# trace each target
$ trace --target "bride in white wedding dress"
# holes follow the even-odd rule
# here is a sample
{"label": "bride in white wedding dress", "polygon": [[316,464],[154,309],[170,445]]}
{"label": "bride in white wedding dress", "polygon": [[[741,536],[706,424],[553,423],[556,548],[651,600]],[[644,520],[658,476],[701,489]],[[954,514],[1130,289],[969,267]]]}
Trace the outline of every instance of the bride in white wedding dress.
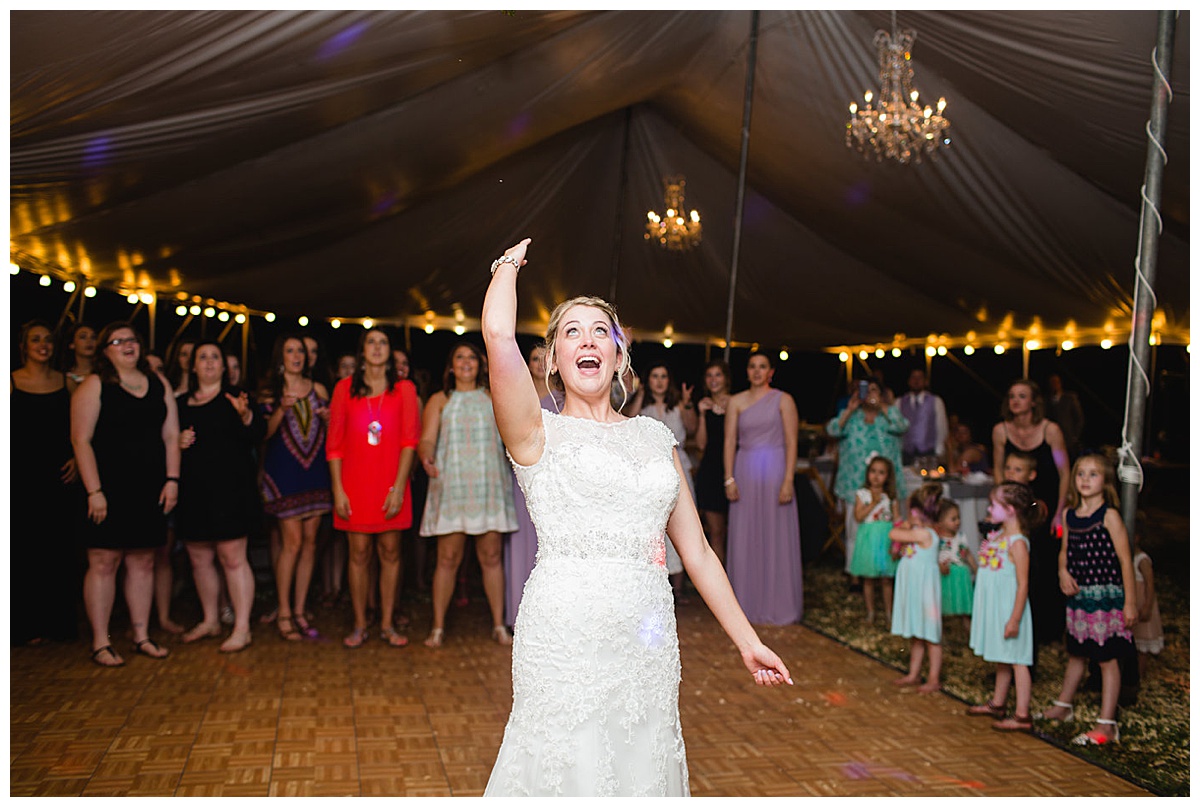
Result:
{"label": "bride in white wedding dress", "polygon": [[561,304],[552,315],[546,339],[549,386],[566,392],[561,414],[542,410],[516,337],[516,279],[531,240],[525,239],[496,261],[483,309],[483,334],[488,350],[494,412],[539,536],[536,563],[527,581],[513,631],[513,708],[485,795],[644,796],[689,795],[687,764],[678,711],[680,664],[673,599],[667,575],[665,539],[669,535],[695,586],[732,641],[757,684],[771,686],[792,682],[786,666],[757,636],[737,602],[722,567],[705,540],[669,428],[649,418],[624,418],[610,404],[611,383],[629,367],[629,350],[612,306],[598,298],[577,298]]}

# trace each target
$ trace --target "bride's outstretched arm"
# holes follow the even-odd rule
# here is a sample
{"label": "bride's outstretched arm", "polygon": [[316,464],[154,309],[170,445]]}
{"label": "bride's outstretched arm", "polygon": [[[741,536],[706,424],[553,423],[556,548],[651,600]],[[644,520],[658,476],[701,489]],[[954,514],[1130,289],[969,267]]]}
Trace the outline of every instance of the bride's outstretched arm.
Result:
{"label": "bride's outstretched arm", "polygon": [[675,454],[674,459],[680,482],[679,498],[667,525],[667,531],[693,583],[709,608],[737,648],[747,669],[753,674],[756,684],[769,686],[792,682],[789,671],[777,654],[764,645],[747,619],[732,589],[723,567],[705,539],[701,522],[690,493],[679,457]]}
{"label": "bride's outstretched arm", "polygon": [[482,312],[482,331],[488,355],[489,377],[493,407],[499,432],[511,456],[520,465],[532,465],[540,459],[544,440],[539,400],[529,371],[516,339],[516,321],[517,307],[516,284],[519,269],[526,263],[525,254],[531,239],[526,238],[505,252],[504,257],[511,259],[498,261],[485,297]]}

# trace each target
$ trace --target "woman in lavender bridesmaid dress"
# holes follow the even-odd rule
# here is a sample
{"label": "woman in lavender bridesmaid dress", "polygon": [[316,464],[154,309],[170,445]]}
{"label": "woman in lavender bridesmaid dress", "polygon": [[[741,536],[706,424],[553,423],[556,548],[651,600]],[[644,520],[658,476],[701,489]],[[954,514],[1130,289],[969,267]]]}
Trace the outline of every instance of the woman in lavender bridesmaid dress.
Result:
{"label": "woman in lavender bridesmaid dress", "polygon": [[803,617],[803,590],[799,522],[793,482],[798,436],[798,414],[792,396],[769,386],[774,370],[768,355],[757,352],[750,356],[747,371],[751,388],[732,397],[726,410],[724,463],[726,472],[725,490],[730,502],[728,521],[727,571],[734,591],[751,623],[783,625],[797,622]]}

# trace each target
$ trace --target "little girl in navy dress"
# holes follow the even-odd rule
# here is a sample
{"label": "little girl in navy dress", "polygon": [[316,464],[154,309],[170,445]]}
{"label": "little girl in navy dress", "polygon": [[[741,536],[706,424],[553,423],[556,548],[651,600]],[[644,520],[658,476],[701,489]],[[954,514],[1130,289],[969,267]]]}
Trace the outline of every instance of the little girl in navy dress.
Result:
{"label": "little girl in navy dress", "polygon": [[1075,462],[1064,525],[1068,532],[1059,556],[1059,577],[1062,592],[1067,596],[1066,614],[1068,662],[1060,695],[1040,717],[1068,722],[1074,719],[1072,700],[1091,660],[1099,662],[1102,682],[1101,709],[1096,728],[1073,739],[1076,745],[1099,745],[1120,740],[1116,716],[1121,681],[1119,659],[1133,653],[1132,626],[1137,622],[1136,583],[1127,531],[1118,511],[1114,469],[1100,454],[1082,456]]}

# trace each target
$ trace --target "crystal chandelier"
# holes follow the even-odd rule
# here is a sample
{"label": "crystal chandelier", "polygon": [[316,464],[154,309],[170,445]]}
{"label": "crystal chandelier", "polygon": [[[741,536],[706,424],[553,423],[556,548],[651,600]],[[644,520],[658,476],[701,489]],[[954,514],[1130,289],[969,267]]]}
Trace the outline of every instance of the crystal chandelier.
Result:
{"label": "crystal chandelier", "polygon": [[918,102],[919,94],[912,86],[913,74],[911,50],[917,33],[910,29],[896,31],[896,13],[892,11],[892,34],[880,30],[876,32],[874,43],[878,51],[880,89],[877,108],[871,105],[875,95],[869,90],[864,93],[865,108],[860,108],[856,102],[849,105],[851,116],[846,126],[846,146],[855,148],[865,156],[874,155],[877,162],[886,157],[907,165],[911,161],[920,162],[923,154],[933,155],[939,147],[951,143],[947,133],[950,123],[942,114],[946,105],[944,97],[938,100],[936,111],[927,105],[922,108]]}
{"label": "crystal chandelier", "polygon": [[665,248],[675,251],[686,251],[701,242],[702,227],[698,211],[693,209],[685,219],[684,210],[684,193],[685,181],[682,176],[664,179],[665,214],[661,216],[652,210],[648,211],[645,238],[656,240]]}

